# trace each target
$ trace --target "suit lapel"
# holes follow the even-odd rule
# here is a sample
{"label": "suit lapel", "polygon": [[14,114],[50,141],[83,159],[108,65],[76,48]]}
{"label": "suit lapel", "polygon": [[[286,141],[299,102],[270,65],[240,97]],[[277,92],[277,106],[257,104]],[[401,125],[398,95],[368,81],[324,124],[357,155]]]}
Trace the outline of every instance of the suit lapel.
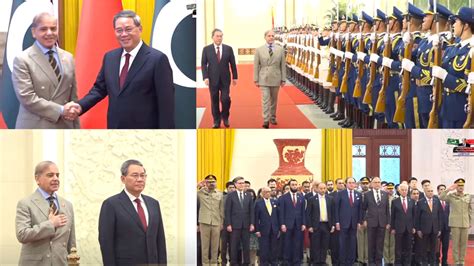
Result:
{"label": "suit lapel", "polygon": [[[150,226],[154,221],[155,209],[150,207],[152,206],[152,204],[147,196],[142,195],[142,197],[145,203],[147,209],[148,215],[148,224],[147,228],[150,228]],[[148,233],[148,230],[147,231]]]}
{"label": "suit lapel", "polygon": [[117,67],[110,70],[105,69],[104,71],[107,71],[107,73],[111,73],[112,79],[111,79],[113,83],[111,88],[118,88],[118,90],[115,89],[109,90],[109,93],[116,95],[121,91],[120,84],[120,78],[119,78],[121,70],[120,65],[123,49],[118,49],[115,54],[111,55],[112,59],[112,64],[116,66]]}
{"label": "suit lapel", "polygon": [[119,197],[120,198],[120,202],[122,206],[125,210],[132,218],[135,222],[137,226],[138,226],[143,230],[144,230],[143,226],[138,216],[138,214],[134,207],[132,201],[131,203],[130,199],[125,192],[123,190]]}
{"label": "suit lapel", "polygon": [[40,192],[37,190],[32,196],[31,200],[36,207],[43,213],[46,218],[50,217],[49,216],[49,206],[48,202],[44,199]]}
{"label": "suit lapel", "polygon": [[119,95],[124,91],[131,82],[133,79],[137,74],[147,60],[148,59],[147,55],[149,54],[149,47],[144,43],[143,42],[142,46],[137,54],[135,59],[134,59],[132,64],[130,68],[124,85],[122,89],[120,90]]}
{"label": "suit lapel", "polygon": [[56,88],[58,85],[58,80],[49,62],[46,57],[42,52],[41,49],[34,44],[32,49],[29,55],[30,55],[31,59],[38,65],[51,81],[54,85]]}

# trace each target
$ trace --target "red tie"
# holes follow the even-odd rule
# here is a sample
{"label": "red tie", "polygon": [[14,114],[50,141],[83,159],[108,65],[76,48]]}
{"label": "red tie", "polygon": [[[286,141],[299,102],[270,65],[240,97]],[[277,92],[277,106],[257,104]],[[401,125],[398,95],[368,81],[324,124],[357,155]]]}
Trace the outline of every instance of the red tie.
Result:
{"label": "red tie", "polygon": [[128,53],[126,53],[125,56],[126,59],[123,67],[122,68],[119,79],[120,89],[122,89],[125,82],[126,78],[128,74],[129,64],[130,54]]}
{"label": "red tie", "polygon": [[296,207],[296,197],[294,192],[293,194],[293,200],[292,200],[293,202],[293,206]]}
{"label": "red tie", "polygon": [[143,208],[142,208],[140,199],[136,198],[138,199],[133,200],[137,203],[137,209],[138,215],[141,221],[145,231],[147,230],[147,226],[145,214]]}
{"label": "red tie", "polygon": [[407,199],[403,198],[403,204],[402,202],[404,212],[407,213],[407,209],[406,200]]}
{"label": "red tie", "polygon": [[353,205],[353,201],[352,190],[349,191],[350,197],[350,204],[352,208]]}
{"label": "red tie", "polygon": [[221,57],[220,51],[220,47],[218,45],[217,47],[217,59],[218,63],[220,63]]}
{"label": "red tie", "polygon": [[445,211],[445,202],[443,201],[441,201],[442,205],[443,211]]}

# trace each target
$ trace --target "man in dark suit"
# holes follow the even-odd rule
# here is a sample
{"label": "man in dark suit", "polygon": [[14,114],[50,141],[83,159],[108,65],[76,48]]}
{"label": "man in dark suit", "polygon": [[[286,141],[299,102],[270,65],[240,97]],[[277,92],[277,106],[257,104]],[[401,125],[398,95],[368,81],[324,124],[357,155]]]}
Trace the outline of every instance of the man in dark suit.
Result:
{"label": "man in dark suit", "polygon": [[329,247],[330,233],[334,232],[334,206],[333,197],[326,195],[326,184],[322,182],[317,185],[318,194],[309,199],[307,205],[307,211],[306,226],[310,229],[308,229],[311,234],[311,246],[310,250],[311,254],[311,265],[325,265],[326,263],[327,251]]}
{"label": "man in dark suit", "polygon": [[422,264],[427,264],[434,265],[435,261],[435,254],[438,238],[441,233],[443,213],[442,207],[439,199],[433,196],[433,188],[429,185],[425,190],[425,197],[419,200],[416,208],[415,217],[415,226],[418,236],[421,240],[421,244],[420,251]]}
{"label": "man in dark suit", "polygon": [[[440,199],[440,202],[443,210],[442,215],[442,219],[443,223],[441,228],[440,243],[439,247],[436,251],[436,261],[438,265],[441,261],[442,266],[448,265],[447,260],[449,245],[450,236],[449,217],[450,211],[450,207],[449,203]],[[443,183],[437,186],[438,198],[446,189],[446,187]]]}
{"label": "man in dark suit", "polygon": [[277,248],[277,238],[279,231],[277,200],[270,198],[271,190],[269,187],[263,187],[261,191],[262,195],[262,198],[257,200],[255,204],[255,225],[256,235],[259,239],[259,249],[260,265],[276,265],[276,260],[278,251]]}
{"label": "man in dark suit", "polygon": [[422,183],[422,190],[424,191],[420,191],[419,199],[421,200],[422,199],[426,196],[425,195],[427,188],[431,186],[431,181],[427,179],[423,179],[425,180],[422,180],[421,185]]}
{"label": "man in dark suit", "polygon": [[107,116],[107,128],[112,129],[144,129],[175,128],[174,111],[174,88],[172,71],[167,56],[163,53],[146,45],[141,39],[142,29],[139,17],[132,11],[124,10],[114,16],[114,23],[116,38],[122,47],[105,53],[102,67],[92,88],[78,103],[76,107],[82,115],[107,96],[109,101]]}
{"label": "man in dark suit", "polygon": [[233,181],[236,186],[236,191],[227,194],[225,202],[225,226],[227,231],[231,233],[230,249],[231,251],[230,257],[231,265],[237,265],[241,260],[238,255],[239,253],[239,249],[242,248],[243,263],[248,266],[250,262],[250,232],[254,231],[254,206],[252,196],[244,191],[245,182],[243,177],[236,177]]}
{"label": "man in dark suit", "polygon": [[290,191],[279,198],[279,219],[281,226],[281,230],[283,234],[283,240],[284,252],[283,256],[285,264],[299,265],[301,263],[303,255],[303,232],[305,229],[306,218],[305,211],[305,199],[298,191],[298,182],[294,179],[289,180]]}
{"label": "man in dark suit", "polygon": [[415,232],[414,222],[415,210],[415,202],[408,197],[408,184],[400,184],[399,189],[400,197],[396,198],[392,201],[391,212],[391,219],[390,223],[391,227],[391,233],[395,235],[395,265],[411,265],[413,235]]}
{"label": "man in dark suit", "polygon": [[[220,248],[221,264],[223,265],[227,265],[228,259],[227,255],[228,253],[230,257],[230,245],[231,233],[230,233],[225,229],[227,228],[223,228],[221,231],[221,244]],[[224,207],[225,206],[225,202],[228,194],[236,190],[235,185],[232,181],[230,181],[226,183],[226,189],[227,191],[223,193],[224,195],[223,199],[224,203]],[[226,224],[225,220],[224,219],[224,224]],[[225,219],[225,214],[224,217]]]}
{"label": "man in dark suit", "polygon": [[338,191],[335,197],[335,227],[338,232],[339,230],[339,265],[352,265],[355,263],[356,255],[356,246],[357,242],[356,237],[357,228],[361,226],[362,218],[362,197],[361,193],[355,190],[356,182],[354,178],[348,177],[346,180],[346,185],[347,189]]}
{"label": "man in dark suit", "polygon": [[381,190],[381,179],[378,177],[373,177],[371,183],[372,187],[372,191],[365,194],[362,206],[364,224],[367,228],[368,246],[368,263],[371,265],[382,265],[383,250],[384,244],[385,230],[389,229],[390,218],[389,199],[387,193]]}
{"label": "man in dark suit", "polygon": [[[203,48],[201,63],[203,79],[206,85],[209,86],[211,101],[212,113],[214,121],[213,128],[219,128],[222,119],[225,127],[229,127],[229,113],[231,102],[230,95],[230,89],[231,77],[229,67],[232,69],[232,85],[235,86],[237,82],[238,75],[233,50],[229,45],[222,44],[223,34],[220,29],[214,29],[212,32],[213,43]],[[220,102],[222,106],[222,110],[220,110],[219,101],[219,95],[220,97]]]}
{"label": "man in dark suit", "polygon": [[100,212],[99,225],[99,241],[104,265],[127,265],[150,264],[166,264],[167,260],[166,243],[164,229],[159,202],[151,197],[142,194],[146,181],[146,172],[142,164],[136,160],[126,160],[121,167],[121,179],[126,188],[120,193],[109,198],[104,201]]}

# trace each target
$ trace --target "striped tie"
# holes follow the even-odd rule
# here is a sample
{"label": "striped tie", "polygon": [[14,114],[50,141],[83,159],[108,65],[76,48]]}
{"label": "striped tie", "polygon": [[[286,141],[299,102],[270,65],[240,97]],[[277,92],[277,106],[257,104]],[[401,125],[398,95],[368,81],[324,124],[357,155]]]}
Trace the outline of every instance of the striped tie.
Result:
{"label": "striped tie", "polygon": [[59,67],[56,60],[53,55],[54,51],[52,50],[50,50],[47,52],[49,56],[49,62],[58,80],[58,83],[61,79],[61,75]]}
{"label": "striped tie", "polygon": [[273,52],[272,47],[270,44],[269,49],[269,54],[271,58],[273,54]]}

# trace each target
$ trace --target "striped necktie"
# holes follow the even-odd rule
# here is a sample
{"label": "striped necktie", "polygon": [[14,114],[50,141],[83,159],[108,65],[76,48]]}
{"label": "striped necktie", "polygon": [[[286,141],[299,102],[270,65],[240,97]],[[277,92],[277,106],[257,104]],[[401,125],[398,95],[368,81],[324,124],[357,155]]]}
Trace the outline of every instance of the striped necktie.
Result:
{"label": "striped necktie", "polygon": [[50,50],[47,52],[49,56],[49,62],[58,80],[58,83],[61,79],[61,75],[58,63],[57,62],[53,55],[54,51],[52,50]]}
{"label": "striped necktie", "polygon": [[269,54],[271,58],[273,54],[273,52],[272,45],[270,45],[269,48]]}

